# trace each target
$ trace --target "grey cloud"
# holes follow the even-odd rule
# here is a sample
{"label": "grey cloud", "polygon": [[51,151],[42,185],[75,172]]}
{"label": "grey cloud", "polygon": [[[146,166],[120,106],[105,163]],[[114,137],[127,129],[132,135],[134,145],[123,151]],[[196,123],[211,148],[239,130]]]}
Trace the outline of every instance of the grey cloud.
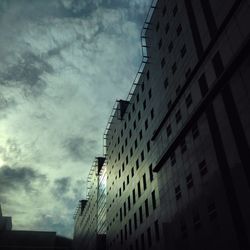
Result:
{"label": "grey cloud", "polygon": [[20,57],[17,63],[8,67],[5,72],[2,72],[1,77],[1,84],[6,86],[17,87],[23,87],[23,89],[27,95],[32,94],[35,96],[40,95],[46,87],[46,82],[42,78],[43,73],[52,73],[53,69],[51,65],[40,57],[31,52],[26,52]]}
{"label": "grey cloud", "polygon": [[32,188],[32,184],[35,180],[46,181],[46,176],[41,174],[29,167],[25,167],[25,166],[21,167],[17,167],[17,166],[13,167],[7,166],[9,165],[5,165],[0,168],[0,173],[1,193],[5,193],[7,191],[11,189],[17,189],[21,187],[25,189],[28,193]]}
{"label": "grey cloud", "polygon": [[72,159],[77,161],[89,158],[90,152],[91,152],[95,150],[97,146],[97,142],[94,140],[89,140],[82,137],[76,136],[72,137],[71,137],[65,140],[63,144],[64,147],[67,151]]}
{"label": "grey cloud", "polygon": [[61,177],[63,178],[56,179],[54,182],[54,193],[57,195],[62,195],[66,193],[70,190],[71,184],[71,178],[69,177]]}

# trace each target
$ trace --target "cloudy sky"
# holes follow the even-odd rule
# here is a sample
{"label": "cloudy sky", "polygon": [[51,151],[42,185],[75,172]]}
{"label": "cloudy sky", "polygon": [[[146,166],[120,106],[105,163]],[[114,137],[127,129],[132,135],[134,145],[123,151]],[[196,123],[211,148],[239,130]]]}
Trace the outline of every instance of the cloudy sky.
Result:
{"label": "cloudy sky", "polygon": [[140,32],[149,4],[148,0],[0,0],[0,143],[0,201],[4,215],[12,215],[13,229],[51,230],[70,237],[74,228],[72,216],[78,200],[86,196],[86,178],[94,157],[102,155],[102,136],[115,99],[126,97],[141,61]]}

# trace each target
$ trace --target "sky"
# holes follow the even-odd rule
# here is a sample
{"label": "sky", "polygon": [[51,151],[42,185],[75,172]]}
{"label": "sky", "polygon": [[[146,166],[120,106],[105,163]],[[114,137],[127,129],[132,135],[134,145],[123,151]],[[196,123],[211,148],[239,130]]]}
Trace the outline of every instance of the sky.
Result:
{"label": "sky", "polygon": [[72,237],[73,229],[73,216],[78,200],[86,197],[86,181],[89,169],[96,156],[101,156],[103,151],[102,138],[112,107],[116,99],[126,98],[141,61],[140,32],[151,0],[0,0],[0,128],[0,202],[4,216],[12,216],[13,230],[38,230],[55,231],[60,235]]}

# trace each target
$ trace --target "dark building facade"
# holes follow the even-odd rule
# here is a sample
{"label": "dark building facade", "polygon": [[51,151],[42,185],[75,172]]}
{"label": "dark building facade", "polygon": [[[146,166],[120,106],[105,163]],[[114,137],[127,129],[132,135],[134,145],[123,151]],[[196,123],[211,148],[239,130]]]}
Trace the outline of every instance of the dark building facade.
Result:
{"label": "dark building facade", "polygon": [[245,250],[250,248],[250,81],[250,0],[229,0],[225,1],[211,0],[158,0],[153,0],[141,33],[143,59],[130,91],[126,100],[119,100],[115,103],[104,134],[104,153],[107,179],[105,200],[106,204],[106,245],[109,250],[124,249],[133,250],[156,249],[182,250],[211,249]]}

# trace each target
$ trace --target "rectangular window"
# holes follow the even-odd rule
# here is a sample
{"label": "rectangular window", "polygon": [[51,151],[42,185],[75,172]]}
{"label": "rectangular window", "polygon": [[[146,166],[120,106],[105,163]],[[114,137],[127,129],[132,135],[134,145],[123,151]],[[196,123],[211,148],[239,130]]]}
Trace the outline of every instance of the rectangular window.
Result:
{"label": "rectangular window", "polygon": [[177,37],[178,36],[179,36],[182,31],[182,27],[181,24],[179,24],[176,30]]}
{"label": "rectangular window", "polygon": [[146,100],[144,100],[143,104],[143,108],[145,111],[146,107]]}
{"label": "rectangular window", "polygon": [[182,195],[181,192],[180,185],[178,185],[175,189],[175,194],[176,200],[179,200],[180,199]]}
{"label": "rectangular window", "polygon": [[207,82],[205,75],[206,74],[202,74],[198,81],[199,83],[199,85],[202,97],[204,97],[208,91],[208,87]]}
{"label": "rectangular window", "polygon": [[149,129],[148,128],[148,120],[146,118],[145,123],[145,130]]}
{"label": "rectangular window", "polygon": [[132,223],[130,218],[129,220],[129,233],[131,236],[132,232]]}
{"label": "rectangular window", "polygon": [[139,214],[140,224],[143,223],[143,215],[142,208],[140,205],[139,210]]}
{"label": "rectangular window", "polygon": [[158,49],[161,49],[162,45],[162,39],[160,39],[158,43]]}
{"label": "rectangular window", "polygon": [[148,69],[147,74],[147,79],[148,81],[150,77],[150,73]]}
{"label": "rectangular window", "polygon": [[172,166],[173,166],[177,163],[176,162],[175,152],[173,152],[170,157],[171,165]]}
{"label": "rectangular window", "polygon": [[134,188],[132,192],[133,198],[133,204],[137,203],[136,202],[136,195],[135,190]]}
{"label": "rectangular window", "polygon": [[133,148],[131,146],[130,151],[130,157],[134,156],[133,155]]}
{"label": "rectangular window", "polygon": [[129,132],[129,136],[131,139],[132,135],[132,132],[130,128]]}
{"label": "rectangular window", "polygon": [[149,215],[149,210],[148,203],[148,199],[146,199],[145,202],[145,212],[147,218]]}
{"label": "rectangular window", "polygon": [[171,41],[168,46],[168,50],[170,54],[173,49],[173,42]]}
{"label": "rectangular window", "polygon": [[120,208],[120,221],[122,221],[122,208]]}
{"label": "rectangular window", "polygon": [[119,195],[121,198],[121,188],[119,188]]}
{"label": "rectangular window", "polygon": [[146,174],[144,172],[143,179],[143,187],[145,191],[147,187],[146,178]]}
{"label": "rectangular window", "polygon": [[176,16],[178,9],[178,8],[176,4],[173,10],[173,16]]}
{"label": "rectangular window", "polygon": [[160,26],[159,22],[157,22],[156,25],[156,31],[158,31]]}
{"label": "rectangular window", "polygon": [[148,246],[151,247],[152,245],[152,240],[151,235],[151,231],[150,226],[147,230]]}
{"label": "rectangular window", "polygon": [[171,134],[172,132],[171,125],[170,123],[167,127],[167,136],[169,137]]}
{"label": "rectangular window", "polygon": [[141,90],[143,93],[144,90],[144,86],[145,88],[144,81],[141,85]]}
{"label": "rectangular window", "polygon": [[176,90],[176,95],[178,96],[180,92],[181,88],[181,86],[179,84]]}
{"label": "rectangular window", "polygon": [[214,68],[215,74],[217,78],[220,77],[220,76],[224,70],[224,66],[219,52],[217,52],[212,59],[212,63]]}
{"label": "rectangular window", "polygon": [[150,115],[151,113],[151,120],[155,119],[154,118],[154,109],[152,107],[151,111]]}
{"label": "rectangular window", "polygon": [[199,135],[199,131],[197,123],[196,122],[192,128],[192,131],[193,139],[196,139]]}
{"label": "rectangular window", "polygon": [[185,100],[187,108],[189,108],[192,103],[192,98],[191,93],[189,93]]}
{"label": "rectangular window", "polygon": [[136,231],[137,227],[137,215],[138,214],[134,213],[134,228]]}
{"label": "rectangular window", "polygon": [[129,111],[128,116],[129,122],[131,119],[131,113]]}
{"label": "rectangular window", "polygon": [[168,107],[169,110],[172,106],[172,101],[170,100],[167,105]]}
{"label": "rectangular window", "polygon": [[150,150],[150,139],[147,143],[147,152],[151,151]]}
{"label": "rectangular window", "polygon": [[170,26],[168,22],[165,27],[165,34],[167,34],[169,30]]}
{"label": "rectangular window", "polygon": [[164,67],[166,62],[165,63],[165,58],[162,58],[161,63],[161,68],[163,68]]}
{"label": "rectangular window", "polygon": [[142,233],[141,236],[141,249],[145,249],[145,244],[144,237],[144,233]]}
{"label": "rectangular window", "polygon": [[124,231],[125,236],[125,240],[127,240],[127,224],[125,224]]}
{"label": "rectangular window", "polygon": [[156,200],[155,189],[154,192],[153,190],[151,194],[152,198],[152,203],[153,209],[156,209]]}
{"label": "rectangular window", "polygon": [[193,187],[193,180],[191,172],[186,178],[187,189],[188,188],[189,189]]}
{"label": "rectangular window", "polygon": [[181,112],[179,109],[175,115],[177,125],[180,121],[181,119]]}
{"label": "rectangular window", "polygon": [[181,57],[183,58],[185,56],[186,52],[186,45],[182,45],[184,46],[182,47],[180,53],[181,51]]}
{"label": "rectangular window", "polygon": [[127,175],[127,186],[129,183],[129,175]]}
{"label": "rectangular window", "polygon": [[167,89],[169,83],[168,82],[168,78],[166,77],[164,81],[164,88]]}
{"label": "rectangular window", "polygon": [[152,92],[150,88],[148,92],[149,99],[151,99],[152,95]]}
{"label": "rectangular window", "polygon": [[125,166],[123,162],[122,164],[122,171],[126,170],[125,169]]}
{"label": "rectangular window", "polygon": [[131,170],[131,175],[133,178],[134,174],[134,167],[132,167]]}
{"label": "rectangular window", "polygon": [[141,112],[139,110],[138,115],[138,122],[141,118]]}
{"label": "rectangular window", "polygon": [[160,240],[159,225],[158,220],[157,220],[154,222],[155,234],[156,241],[159,241]]}
{"label": "rectangular window", "polygon": [[181,149],[181,152],[182,154],[186,152],[187,148],[187,147],[186,143],[185,138],[181,141],[180,145]]}
{"label": "rectangular window", "polygon": [[119,179],[121,176],[121,170],[119,170]]}
{"label": "rectangular window", "polygon": [[131,207],[130,194],[128,197],[128,209],[130,212]]}
{"label": "rectangular window", "polygon": [[135,139],[135,144],[134,142],[135,146],[135,150],[137,148],[138,144],[137,143],[137,139]]}
{"label": "rectangular window", "polygon": [[153,171],[152,164],[150,164],[149,169],[149,174],[151,183],[153,180]]}
{"label": "rectangular window", "polygon": [[126,215],[126,203],[125,201],[123,205],[124,209],[124,218]]}
{"label": "rectangular window", "polygon": [[144,160],[144,151],[142,151],[141,154],[141,162],[145,161]]}
{"label": "rectangular window", "polygon": [[126,156],[126,166],[128,163],[128,156]]}
{"label": "rectangular window", "polygon": [[140,130],[139,135],[139,139],[142,140],[142,130]]}
{"label": "rectangular window", "polygon": [[204,160],[199,163],[199,167],[200,175],[203,176],[206,174],[207,174],[208,171],[207,168],[206,160]]}
{"label": "rectangular window", "polygon": [[167,8],[166,10],[166,5],[165,5],[162,11],[162,16],[165,16],[166,12]]}
{"label": "rectangular window", "polygon": [[120,239],[122,245],[123,243],[123,230],[121,228],[120,233]]}
{"label": "rectangular window", "polygon": [[136,96],[137,104],[139,101],[139,92]]}
{"label": "rectangular window", "polygon": [[123,192],[125,189],[125,180],[123,183]]}
{"label": "rectangular window", "polygon": [[175,62],[172,66],[172,74],[176,74],[175,73],[177,69],[177,66]]}
{"label": "rectangular window", "polygon": [[134,129],[136,129],[136,121],[134,121],[133,126]]}
{"label": "rectangular window", "polygon": [[141,195],[141,191],[140,180],[137,185],[138,193],[138,197],[142,196]]}
{"label": "rectangular window", "polygon": [[139,159],[137,159],[136,162],[136,169],[140,168],[139,167]]}

